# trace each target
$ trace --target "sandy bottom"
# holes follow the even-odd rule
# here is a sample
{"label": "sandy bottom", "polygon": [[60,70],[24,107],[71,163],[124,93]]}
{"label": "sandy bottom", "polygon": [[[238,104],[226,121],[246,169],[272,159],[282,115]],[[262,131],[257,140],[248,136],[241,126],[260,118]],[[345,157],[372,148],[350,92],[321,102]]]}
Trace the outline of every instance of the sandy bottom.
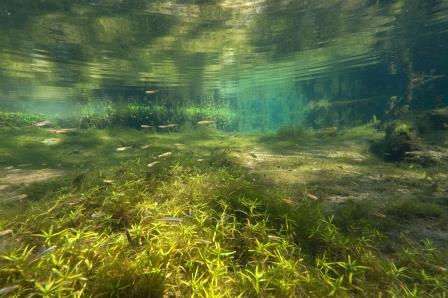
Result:
{"label": "sandy bottom", "polygon": [[21,200],[26,198],[26,194],[21,194],[18,189],[23,186],[26,186],[32,183],[46,181],[64,175],[64,172],[60,170],[48,169],[27,169],[15,168],[10,166],[0,169],[0,201],[3,202],[16,201]]}

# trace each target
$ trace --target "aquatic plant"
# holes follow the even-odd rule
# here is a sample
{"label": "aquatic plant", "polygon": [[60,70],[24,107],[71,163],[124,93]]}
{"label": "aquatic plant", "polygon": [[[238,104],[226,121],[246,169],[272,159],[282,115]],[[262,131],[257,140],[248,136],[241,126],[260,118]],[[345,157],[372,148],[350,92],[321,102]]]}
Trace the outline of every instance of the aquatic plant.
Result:
{"label": "aquatic plant", "polygon": [[290,194],[284,189],[267,186],[233,161],[225,147],[199,161],[193,152],[176,151],[150,168],[140,157],[106,169],[88,172],[74,187],[35,203],[12,221],[3,219],[0,223],[0,230],[11,229],[14,234],[1,237],[10,244],[1,251],[0,270],[0,289],[10,290],[12,295],[68,296],[109,296],[160,297],[168,295],[237,297],[274,296],[278,297],[373,296],[380,289],[385,296],[442,296],[447,292],[446,251],[428,242],[416,242],[403,235],[392,247],[385,244],[390,242],[368,206],[351,203],[342,206],[333,216],[327,214],[320,203],[303,196],[297,197],[294,205],[283,199]]}
{"label": "aquatic plant", "polygon": [[42,120],[44,116],[42,115],[32,113],[18,112],[10,112],[0,111],[0,128],[12,128],[28,126],[32,125],[34,123]]}
{"label": "aquatic plant", "polygon": [[227,130],[235,129],[237,121],[235,115],[225,108],[219,107],[200,106],[172,107],[166,105],[141,102],[133,102],[131,103],[119,103],[109,105],[106,111],[96,111],[88,106],[78,114],[67,118],[57,119],[56,122],[60,127],[96,128],[125,127],[140,129],[142,125],[148,125],[156,127],[168,123],[175,123],[179,125],[190,124],[195,124],[203,119],[213,120],[217,127]]}

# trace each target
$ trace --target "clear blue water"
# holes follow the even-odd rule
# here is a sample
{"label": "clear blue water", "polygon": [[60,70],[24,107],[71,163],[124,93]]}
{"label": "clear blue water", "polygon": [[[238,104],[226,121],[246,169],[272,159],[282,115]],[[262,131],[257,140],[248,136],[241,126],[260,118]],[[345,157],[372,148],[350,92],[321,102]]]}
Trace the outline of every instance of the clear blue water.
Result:
{"label": "clear blue water", "polygon": [[[236,128],[243,130],[271,130],[287,124],[318,127],[348,125],[369,121],[373,117],[384,118],[392,97],[403,98],[413,76],[438,76],[434,80],[415,88],[411,109],[418,110],[446,105],[448,59],[446,57],[448,42],[448,1],[404,1],[400,0],[388,1],[356,0],[344,1],[275,1],[269,0],[173,1],[117,0],[49,1],[3,0],[0,4],[0,105],[6,110],[24,110],[64,117],[81,112],[84,105],[94,102],[96,106],[109,102],[142,102],[146,104],[162,103],[171,106],[204,106],[224,109],[239,119]],[[354,102],[320,118],[315,115],[314,102]],[[157,94],[145,94],[148,89],[158,90]]]}

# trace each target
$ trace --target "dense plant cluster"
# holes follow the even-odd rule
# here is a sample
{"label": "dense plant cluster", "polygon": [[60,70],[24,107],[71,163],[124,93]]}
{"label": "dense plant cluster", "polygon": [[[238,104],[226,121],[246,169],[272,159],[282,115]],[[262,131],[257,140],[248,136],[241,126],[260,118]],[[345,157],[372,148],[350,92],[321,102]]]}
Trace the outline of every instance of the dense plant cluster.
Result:
{"label": "dense plant cluster", "polygon": [[[325,215],[319,204],[303,197],[292,203],[284,199],[286,194],[283,190],[265,187],[228,159],[224,153],[216,152],[204,163],[199,163],[189,154],[179,153],[149,169],[139,160],[129,161],[111,170],[92,173],[83,178],[82,183],[64,189],[52,200],[35,204],[31,210],[11,221],[2,221],[0,227],[14,231],[0,262],[0,288],[10,289],[13,296],[37,295],[46,297],[91,295],[97,297],[107,296],[148,297],[176,296],[211,297],[249,297],[266,296],[289,297],[334,297],[375,296],[380,292],[387,296],[418,297],[429,296],[444,297],[447,291],[446,252],[435,248],[429,241],[415,242],[402,235],[399,245],[389,246],[391,242],[379,231],[381,219],[372,218],[364,205],[349,204],[332,216]],[[216,164],[226,165],[217,169]]]}
{"label": "dense plant cluster", "polygon": [[[169,123],[173,123],[180,126],[186,124],[194,125],[198,122],[204,120],[213,121],[216,127],[226,130],[232,130],[236,128],[237,124],[237,119],[235,115],[227,109],[222,107],[200,106],[176,107],[168,107],[156,104],[136,103],[118,104],[110,104],[103,110],[96,110],[90,105],[86,105],[81,112],[69,117],[54,119],[53,125],[64,127],[89,128],[126,127],[140,129],[142,125],[150,125],[157,129],[157,126]],[[0,112],[0,127],[21,127],[31,125],[36,122],[45,118],[46,116],[29,113],[11,112]]]}
{"label": "dense plant cluster", "polygon": [[41,120],[43,116],[41,115],[34,114],[30,113],[16,112],[10,112],[0,111],[0,127],[3,128],[10,128],[27,126],[31,125],[37,121]]}

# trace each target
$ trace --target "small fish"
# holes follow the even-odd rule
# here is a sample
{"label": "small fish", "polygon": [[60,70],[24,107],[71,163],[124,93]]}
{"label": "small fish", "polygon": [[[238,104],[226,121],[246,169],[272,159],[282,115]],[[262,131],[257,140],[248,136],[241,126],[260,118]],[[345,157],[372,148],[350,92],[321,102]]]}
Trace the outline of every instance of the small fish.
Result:
{"label": "small fish", "polygon": [[118,152],[122,152],[127,150],[131,148],[130,146],[122,146],[124,147],[120,147],[115,150]]}
{"label": "small fish", "polygon": [[249,153],[250,156],[254,158],[258,158],[257,157],[254,153]]}
{"label": "small fish", "polygon": [[438,265],[433,265],[430,267],[432,267],[436,270],[440,272],[444,272],[448,271],[448,269],[442,266]]}
{"label": "small fish", "polygon": [[101,211],[96,211],[91,214],[91,218],[93,218],[94,219],[103,217],[105,214]]}
{"label": "small fish", "polygon": [[150,145],[146,145],[139,147],[142,149],[146,149],[150,148]]}
{"label": "small fish", "polygon": [[148,164],[147,166],[148,168],[152,168],[153,167],[159,163],[158,161],[154,161],[154,162]]}
{"label": "small fish", "polygon": [[374,213],[374,216],[381,218],[386,218],[386,215],[382,213],[378,212]]}
{"label": "small fish", "polygon": [[295,202],[289,198],[286,198],[282,200],[283,202],[291,206],[295,206],[296,204],[296,202]]}
{"label": "small fish", "polygon": [[153,214],[153,212],[149,210],[145,210],[143,213],[144,216],[152,216]]}
{"label": "small fish", "polygon": [[179,224],[183,221],[182,220],[181,218],[173,217],[164,217],[160,219],[157,220],[159,221],[163,221],[169,223],[175,223]]}
{"label": "small fish", "polygon": [[3,168],[6,170],[10,170],[14,169],[14,166],[10,166]]}
{"label": "small fish", "polygon": [[142,125],[139,126],[143,129],[147,129],[154,128],[154,126],[142,124]]}
{"label": "small fish", "polygon": [[317,200],[316,201],[320,199],[316,196],[311,194],[306,194],[306,197],[313,200]]}
{"label": "small fish", "polygon": [[68,203],[68,205],[72,206],[77,205],[84,202],[87,199],[84,197],[79,197]]}
{"label": "small fish", "polygon": [[159,91],[157,90],[146,90],[145,93],[146,94],[150,95],[155,94]]}
{"label": "small fish", "polygon": [[203,239],[198,240],[202,243],[209,245],[213,243],[212,241]]}
{"label": "small fish", "polygon": [[48,248],[43,250],[37,254],[33,260],[34,261],[40,258],[53,252],[57,247],[58,246],[54,245]]}
{"label": "small fish", "polygon": [[113,180],[105,179],[104,178],[103,183],[108,184],[113,184],[114,181]]}
{"label": "small fish", "polygon": [[44,140],[40,143],[42,143],[49,146],[56,145],[60,143],[61,141],[61,139],[55,138],[49,138]]}
{"label": "small fish", "polygon": [[215,124],[215,122],[210,120],[201,120],[203,121],[198,121],[197,124],[200,125],[206,125],[206,126],[210,125]]}
{"label": "small fish", "polygon": [[177,125],[178,124],[167,124],[165,125],[159,125],[158,128],[163,129],[175,128]]}
{"label": "small fish", "polygon": [[168,152],[161,154],[156,157],[161,158],[162,158],[171,156],[172,154],[172,152]]}
{"label": "small fish", "polygon": [[6,229],[8,230],[0,231],[0,237],[7,236],[7,235],[11,235],[13,234],[13,230],[9,229]]}
{"label": "small fish", "polygon": [[16,285],[12,286],[8,286],[1,289],[0,290],[0,296],[8,294],[14,291],[20,287]]}
{"label": "small fish", "polygon": [[267,235],[268,239],[276,241],[283,239],[282,238],[278,236],[272,235],[268,235],[268,237]]}
{"label": "small fish", "polygon": [[52,124],[52,122],[48,120],[43,120],[45,121],[41,121],[33,124],[33,126],[38,127],[44,127],[48,126]]}
{"label": "small fish", "polygon": [[75,131],[75,128],[64,128],[60,129],[49,129],[48,131],[52,133],[59,134],[65,134]]}
{"label": "small fish", "polygon": [[20,194],[22,195],[18,195],[8,198],[7,201],[19,201],[28,197],[26,194]]}
{"label": "small fish", "polygon": [[338,128],[336,127],[328,127],[324,128],[321,128],[320,131],[323,132],[334,132],[338,130]]}
{"label": "small fish", "polygon": [[205,160],[201,158],[200,158],[196,160],[199,162],[201,162]]}

